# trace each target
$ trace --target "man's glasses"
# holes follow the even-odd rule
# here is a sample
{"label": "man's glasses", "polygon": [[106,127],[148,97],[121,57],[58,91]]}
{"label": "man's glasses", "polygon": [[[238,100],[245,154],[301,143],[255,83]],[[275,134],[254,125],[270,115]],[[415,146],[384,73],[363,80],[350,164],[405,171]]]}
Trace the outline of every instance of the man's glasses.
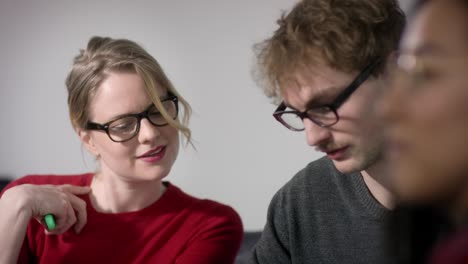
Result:
{"label": "man's glasses", "polygon": [[[145,118],[153,125],[157,127],[165,126],[169,123],[156,108],[153,104],[141,113],[126,115],[103,124],[88,122],[85,128],[89,130],[100,130],[105,131],[111,140],[115,142],[122,142],[130,140],[139,133],[141,120]],[[178,97],[170,93],[169,93],[168,97],[160,101],[166,112],[171,118],[175,120],[178,114]]]}
{"label": "man's glasses", "polygon": [[290,130],[295,131],[303,131],[304,129],[303,119],[308,118],[317,125],[321,127],[329,127],[335,124],[339,121],[339,117],[337,110],[350,96],[373,72],[375,68],[380,62],[380,60],[375,60],[364,68],[345,90],[337,96],[337,98],[330,104],[325,105],[308,109],[304,112],[300,112],[295,110],[286,110],[286,106],[284,102],[280,104],[273,114],[274,118]]}

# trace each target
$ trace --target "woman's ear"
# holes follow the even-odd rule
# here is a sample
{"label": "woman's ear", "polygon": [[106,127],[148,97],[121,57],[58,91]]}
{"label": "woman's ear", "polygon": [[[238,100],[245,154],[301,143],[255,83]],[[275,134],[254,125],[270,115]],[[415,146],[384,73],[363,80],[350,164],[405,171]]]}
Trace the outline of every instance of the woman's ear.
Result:
{"label": "woman's ear", "polygon": [[399,53],[398,51],[393,51],[387,56],[386,61],[385,73],[387,76],[393,74],[395,70],[396,70]]}
{"label": "woman's ear", "polygon": [[92,136],[91,135],[90,131],[85,130],[80,128],[76,129],[75,129],[82,143],[91,154],[97,158],[100,156],[99,152],[94,142],[94,140]]}

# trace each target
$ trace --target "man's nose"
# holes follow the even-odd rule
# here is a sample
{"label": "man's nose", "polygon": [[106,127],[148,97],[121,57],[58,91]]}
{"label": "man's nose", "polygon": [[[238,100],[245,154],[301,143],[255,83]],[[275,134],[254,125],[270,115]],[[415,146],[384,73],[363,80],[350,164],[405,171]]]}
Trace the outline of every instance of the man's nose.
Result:
{"label": "man's nose", "polygon": [[330,138],[331,134],[330,130],[329,129],[325,127],[321,127],[313,122],[309,119],[304,117],[303,121],[304,125],[304,132],[305,130],[307,144],[310,146],[316,146],[321,144],[325,142]]}

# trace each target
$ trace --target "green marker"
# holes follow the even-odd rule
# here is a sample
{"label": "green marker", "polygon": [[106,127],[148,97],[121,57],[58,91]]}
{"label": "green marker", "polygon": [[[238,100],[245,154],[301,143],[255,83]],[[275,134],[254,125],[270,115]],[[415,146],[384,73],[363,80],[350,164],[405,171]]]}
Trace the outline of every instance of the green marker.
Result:
{"label": "green marker", "polygon": [[51,231],[55,229],[56,227],[56,225],[54,215],[50,214],[46,214],[48,215],[45,215],[44,220],[47,230]]}

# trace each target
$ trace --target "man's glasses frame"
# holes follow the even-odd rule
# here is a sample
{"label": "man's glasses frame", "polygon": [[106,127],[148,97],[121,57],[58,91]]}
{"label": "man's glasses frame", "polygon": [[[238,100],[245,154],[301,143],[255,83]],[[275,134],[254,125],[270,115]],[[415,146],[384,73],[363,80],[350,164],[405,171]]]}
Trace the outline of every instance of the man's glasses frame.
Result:
{"label": "man's glasses frame", "polygon": [[[337,111],[341,106],[351,95],[354,92],[365,82],[374,71],[381,61],[380,59],[376,59],[366,66],[358,75],[336,98],[332,103],[325,105],[305,110],[307,111],[302,112],[294,110],[284,110],[288,107],[282,102],[274,112],[273,117],[287,128],[293,131],[304,131],[303,123],[301,127],[294,126],[284,119],[282,115],[294,115],[301,119],[307,118],[320,127],[331,127],[339,121],[339,116]],[[319,120],[311,115],[317,116],[322,115],[322,116],[329,115],[323,120]]]}
{"label": "man's glasses frame", "polygon": [[[146,110],[140,113],[132,114],[125,115],[112,120],[103,124],[96,123],[92,122],[88,122],[85,127],[85,129],[92,130],[98,130],[105,131],[108,136],[112,141],[117,142],[123,142],[128,141],[135,137],[139,132],[141,125],[141,119],[146,118],[153,126],[160,127],[165,126],[169,123],[166,121],[163,123],[156,123],[152,120],[151,115],[160,114],[160,112],[150,111],[155,107],[152,103]],[[110,130],[111,124],[119,120],[123,119],[133,117],[137,119],[135,131],[127,138],[121,139],[116,139],[112,137]],[[161,99],[161,103],[169,101],[173,103],[175,107],[175,113],[173,117],[174,121],[177,118],[179,110],[178,103],[178,97],[168,91],[168,95],[165,99]]]}

